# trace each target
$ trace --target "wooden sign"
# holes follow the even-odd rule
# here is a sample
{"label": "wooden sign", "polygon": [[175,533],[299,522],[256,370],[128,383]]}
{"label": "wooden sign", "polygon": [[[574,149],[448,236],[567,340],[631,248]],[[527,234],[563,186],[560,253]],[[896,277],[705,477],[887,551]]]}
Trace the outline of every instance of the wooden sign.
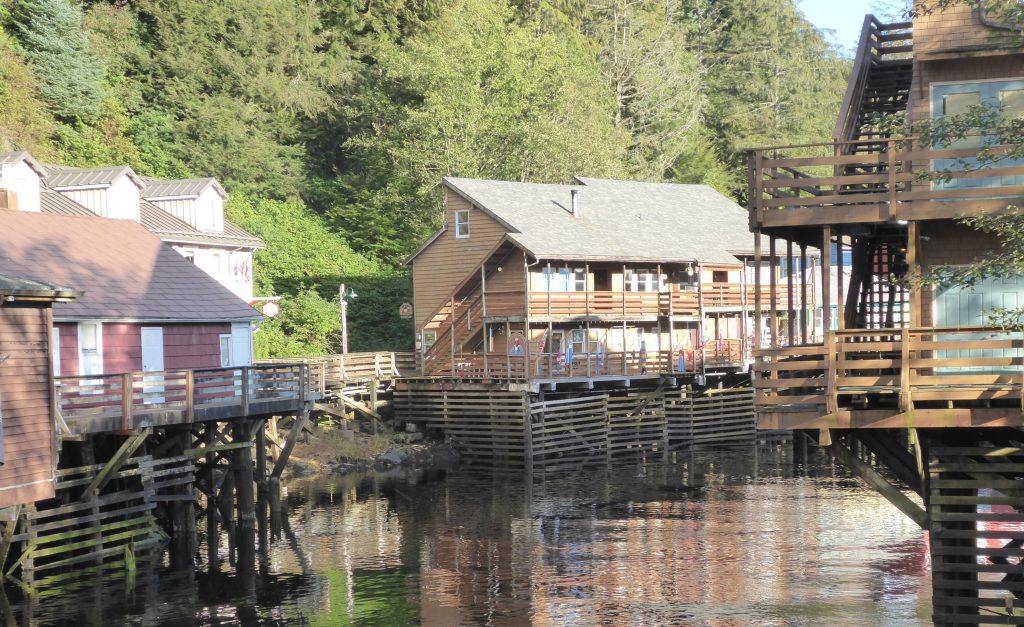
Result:
{"label": "wooden sign", "polygon": [[400,305],[399,314],[402,319],[407,319],[412,318],[413,314],[413,309],[412,304],[405,302]]}

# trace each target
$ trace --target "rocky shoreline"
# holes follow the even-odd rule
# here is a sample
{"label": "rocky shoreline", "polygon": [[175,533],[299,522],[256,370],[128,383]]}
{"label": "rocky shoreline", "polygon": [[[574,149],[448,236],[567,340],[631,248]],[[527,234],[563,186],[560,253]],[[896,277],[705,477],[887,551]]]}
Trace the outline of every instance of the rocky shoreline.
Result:
{"label": "rocky shoreline", "polygon": [[286,477],[303,478],[316,475],[335,476],[361,472],[382,472],[401,467],[422,470],[440,469],[450,467],[459,461],[458,451],[448,442],[423,438],[421,434],[392,433],[377,435],[371,435],[355,432],[317,430],[310,437],[308,442],[297,442],[285,473]]}

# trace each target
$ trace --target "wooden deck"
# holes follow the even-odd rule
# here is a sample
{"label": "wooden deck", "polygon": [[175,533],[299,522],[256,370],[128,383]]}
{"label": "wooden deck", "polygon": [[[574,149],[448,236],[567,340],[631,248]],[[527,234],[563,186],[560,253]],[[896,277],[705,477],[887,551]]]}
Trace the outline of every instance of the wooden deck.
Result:
{"label": "wooden deck", "polygon": [[834,331],[823,344],[755,350],[754,376],[755,400],[759,415],[759,428],[776,429],[959,427],[978,426],[1024,426],[1024,340],[1021,333],[986,327]]}
{"label": "wooden deck", "polygon": [[[1016,184],[1024,174],[1024,167],[1019,160],[1002,163],[997,160],[983,167],[976,165],[980,156],[990,160],[1008,152],[1009,147],[945,149],[921,148],[914,137],[880,140],[846,141],[755,150],[751,154],[752,179],[751,224],[754,229],[793,228],[818,225],[950,219],[966,215],[1007,210],[1008,200],[1024,197],[1024,185]],[[929,172],[946,175],[949,180],[933,181],[920,176]],[[827,156],[782,156],[791,153],[816,154]]]}
{"label": "wooden deck", "polygon": [[342,388],[346,385],[367,382],[375,378],[379,380],[386,381],[402,376],[414,376],[418,373],[417,356],[414,352],[365,352],[309,357],[287,358],[278,358],[258,361],[259,365],[292,364],[301,363],[308,367],[308,387],[311,393],[316,393],[323,396],[328,390]]}
{"label": "wooden deck", "polygon": [[55,382],[62,435],[80,435],[105,432],[127,432],[149,427],[231,419],[240,417],[292,413],[301,411],[306,400],[318,398],[316,382],[310,385],[306,365],[292,362],[288,364],[270,364],[245,367],[56,377]]}
{"label": "wooden deck", "polygon": [[[540,321],[577,318],[620,320],[654,319],[662,316],[685,317],[697,318],[702,310],[733,311],[753,309],[755,298],[755,286],[722,282],[718,283],[706,283],[687,291],[635,292],[594,291],[584,292],[529,292],[529,316],[531,320]],[[785,298],[777,298],[779,309],[786,309]],[[490,293],[488,295],[488,314],[493,315]],[[762,288],[762,298],[768,300],[768,288]]]}

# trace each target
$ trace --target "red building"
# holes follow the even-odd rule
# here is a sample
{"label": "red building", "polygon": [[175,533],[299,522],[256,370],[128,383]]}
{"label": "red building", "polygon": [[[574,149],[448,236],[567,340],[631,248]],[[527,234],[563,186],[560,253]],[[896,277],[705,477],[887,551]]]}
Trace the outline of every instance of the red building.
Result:
{"label": "red building", "polygon": [[55,375],[101,374],[248,365],[252,362],[252,324],[262,316],[232,292],[136,222],[88,216],[68,216],[0,209],[0,273],[62,285],[77,290],[81,296],[73,302],[55,303],[53,310],[54,331],[51,340]]}

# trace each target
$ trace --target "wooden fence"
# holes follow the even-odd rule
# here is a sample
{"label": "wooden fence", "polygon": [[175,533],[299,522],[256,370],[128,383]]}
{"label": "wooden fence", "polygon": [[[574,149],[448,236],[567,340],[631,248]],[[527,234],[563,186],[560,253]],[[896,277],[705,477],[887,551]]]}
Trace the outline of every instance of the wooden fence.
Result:
{"label": "wooden fence", "polygon": [[323,395],[329,390],[343,387],[349,383],[364,382],[375,378],[386,381],[402,376],[407,377],[416,375],[418,371],[418,357],[416,352],[376,352],[354,353],[307,357],[266,359],[256,362],[261,365],[305,364],[308,368],[307,395]]}
{"label": "wooden fence", "polygon": [[539,464],[597,462],[645,452],[661,452],[687,445],[738,442],[752,439],[757,435],[752,390],[748,388],[717,390],[697,394],[685,389],[618,390],[603,394],[589,393],[573,397],[544,398],[536,394],[487,390],[484,385],[476,389],[444,389],[434,386],[401,384],[395,389],[394,406],[396,418],[443,431],[469,458]]}
{"label": "wooden fence", "polygon": [[289,413],[301,410],[305,397],[306,365],[291,363],[228,368],[55,377],[59,414],[68,433],[77,434],[132,430],[152,426],[159,426],[273,413]]}
{"label": "wooden fence", "polygon": [[6,575],[19,574],[22,581],[31,586],[53,584],[67,578],[80,577],[83,569],[94,567],[116,568],[143,552],[158,548],[168,539],[152,513],[159,501],[172,498],[163,493],[183,486],[191,494],[194,477],[193,459],[186,456],[155,459],[150,456],[133,457],[105,480],[113,488],[91,498],[82,495],[85,490],[96,482],[106,464],[100,464],[57,470],[55,486],[58,498],[41,504],[23,506],[18,514],[17,527],[9,542],[20,547],[13,562],[7,566]]}

